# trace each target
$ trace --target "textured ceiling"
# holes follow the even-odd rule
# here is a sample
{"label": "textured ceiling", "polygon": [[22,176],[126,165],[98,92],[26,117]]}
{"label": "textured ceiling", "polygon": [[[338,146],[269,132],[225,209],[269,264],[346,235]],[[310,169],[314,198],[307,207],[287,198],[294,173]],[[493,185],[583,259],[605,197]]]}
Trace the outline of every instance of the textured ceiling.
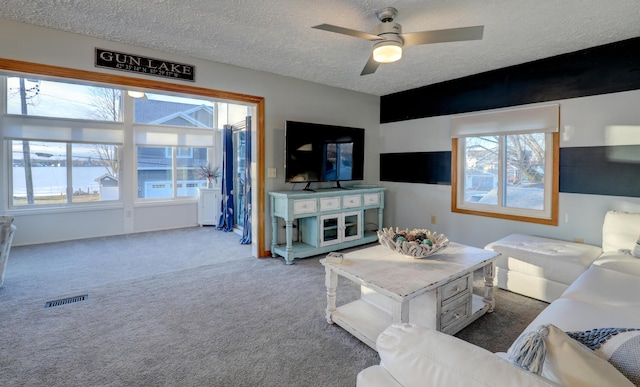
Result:
{"label": "textured ceiling", "polygon": [[[404,0],[230,0],[226,1],[208,0],[3,0],[0,4],[0,18],[22,22],[114,41],[268,72],[377,95],[382,95],[621,40],[640,36],[640,0]],[[479,25],[485,25],[483,40],[406,47],[403,59],[396,63],[381,65],[374,74],[363,76],[359,75],[370,54],[372,42],[310,28],[316,24],[328,23],[371,33],[378,22],[374,12],[386,6],[393,6],[400,11],[395,21],[402,24],[403,33]]]}

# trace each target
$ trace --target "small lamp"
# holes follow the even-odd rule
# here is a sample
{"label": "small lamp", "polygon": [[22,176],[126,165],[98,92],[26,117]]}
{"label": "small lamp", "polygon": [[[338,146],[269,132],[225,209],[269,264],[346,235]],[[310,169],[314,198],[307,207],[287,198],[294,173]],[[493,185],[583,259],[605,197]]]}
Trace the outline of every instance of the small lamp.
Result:
{"label": "small lamp", "polygon": [[373,50],[373,57],[376,62],[383,63],[391,63],[399,60],[402,56],[402,44],[398,42],[390,40],[387,40],[376,43]]}

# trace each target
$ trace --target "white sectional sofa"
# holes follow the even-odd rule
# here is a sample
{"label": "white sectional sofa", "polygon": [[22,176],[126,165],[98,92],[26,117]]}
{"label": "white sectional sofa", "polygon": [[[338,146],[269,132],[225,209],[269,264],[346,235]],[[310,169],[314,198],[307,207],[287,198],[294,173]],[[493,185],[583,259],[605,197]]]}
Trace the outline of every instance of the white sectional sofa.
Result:
{"label": "white sectional sofa", "polygon": [[[640,328],[640,255],[635,247],[640,235],[640,214],[610,211],[606,214],[603,229],[603,252],[568,286],[566,290],[536,317],[512,345],[508,353],[495,354],[451,336],[435,331],[408,324],[394,324],[380,335],[376,344],[382,363],[361,371],[357,378],[357,386],[597,386],[627,386],[640,385],[640,331],[633,330],[618,334],[603,342],[598,350],[590,349],[565,333],[583,332],[582,336],[598,332],[602,328]],[[527,360],[516,366],[513,361],[518,354],[543,355],[547,357],[527,357],[542,366],[539,374],[526,370]],[[613,354],[608,348],[616,350]]]}

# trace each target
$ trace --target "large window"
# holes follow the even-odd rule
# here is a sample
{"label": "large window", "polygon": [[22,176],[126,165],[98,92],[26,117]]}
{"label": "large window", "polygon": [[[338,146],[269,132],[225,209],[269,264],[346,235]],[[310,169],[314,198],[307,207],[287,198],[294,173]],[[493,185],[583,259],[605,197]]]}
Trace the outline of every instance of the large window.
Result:
{"label": "large window", "polygon": [[557,225],[558,167],[558,153],[559,147],[558,130],[559,108],[555,105],[468,115],[452,118],[452,130],[454,163],[452,185],[452,211],[485,216]]}
{"label": "large window", "polygon": [[92,85],[49,80],[32,77],[27,78],[8,76],[3,79],[5,87],[3,113],[1,120],[1,131],[7,151],[7,165],[12,167],[7,171],[9,207],[18,208],[33,206],[55,206],[120,201],[120,193],[118,177],[119,150],[123,142],[122,105],[122,92],[118,89]]}
{"label": "large window", "polygon": [[[0,204],[0,210],[7,211],[11,204],[10,190],[13,185],[11,170],[12,151],[10,141],[21,140],[48,142],[67,142],[71,144],[109,144],[117,147],[119,161],[119,188],[120,198],[117,204],[130,208],[139,200],[136,195],[137,183],[136,137],[138,133],[134,131],[132,98],[137,97],[129,91],[136,91],[138,97],[152,98],[151,93],[158,95],[192,97],[214,101],[214,115],[213,136],[225,124],[236,122],[249,113],[256,116],[253,141],[260,146],[254,147],[256,170],[254,191],[254,208],[260,209],[264,207],[264,191],[263,187],[264,169],[260,167],[264,159],[264,97],[217,90],[179,83],[168,83],[155,79],[137,78],[113,73],[84,71],[56,66],[23,62],[0,58],[0,129],[0,196],[3,200]],[[29,97],[28,90],[42,90],[43,81],[54,81],[58,83],[102,88],[117,85],[112,89],[121,93],[122,111],[120,118],[104,122],[92,116],[66,116],[37,112],[28,105],[27,114],[22,114],[22,103],[19,79],[22,72],[25,82],[24,95]],[[257,229],[257,256],[266,256],[264,237],[264,211],[253,211],[254,225]],[[208,144],[196,144],[191,147],[206,147],[213,158],[208,159],[209,168],[215,171],[220,165],[220,150],[217,144],[211,149]],[[59,109],[65,109],[71,104],[68,94],[50,99],[59,101]],[[82,135],[101,133],[103,138],[99,140],[90,140]],[[42,81],[37,89],[28,83],[35,80]],[[6,86],[9,78],[18,78],[11,87]],[[88,102],[85,96],[79,100],[74,100],[74,104]],[[8,97],[13,99],[11,110],[8,114]],[[175,127],[169,128],[177,136],[179,132]],[[141,146],[161,146],[151,142]],[[134,215],[133,211],[127,210],[127,217]],[[183,147],[179,142],[169,147]],[[38,212],[28,209],[33,215]],[[178,158],[185,155],[179,152]],[[17,207],[20,212],[23,207]]]}
{"label": "large window", "polygon": [[218,165],[214,144],[219,132],[215,129],[218,106],[229,104],[190,96],[157,93],[130,93],[117,88],[75,81],[71,82],[33,77],[6,76],[0,79],[5,86],[3,114],[0,120],[0,131],[7,151],[7,165],[13,166],[7,174],[9,207],[17,209],[32,206],[90,205],[99,203],[122,201],[123,189],[128,189],[121,179],[120,160],[126,138],[134,138],[134,155],[137,171],[134,175],[137,191],[136,200],[193,198],[197,197],[197,187],[207,187],[207,179],[202,173],[203,167],[213,168]]}
{"label": "large window", "polygon": [[213,168],[212,164],[218,165],[217,159],[213,154],[215,139],[219,134],[215,128],[216,108],[218,104],[210,100],[146,93],[143,98],[135,98],[134,103],[134,125],[137,162],[137,196],[138,200],[155,199],[166,199],[197,196],[197,189],[208,185],[207,177],[202,174],[204,168]]}

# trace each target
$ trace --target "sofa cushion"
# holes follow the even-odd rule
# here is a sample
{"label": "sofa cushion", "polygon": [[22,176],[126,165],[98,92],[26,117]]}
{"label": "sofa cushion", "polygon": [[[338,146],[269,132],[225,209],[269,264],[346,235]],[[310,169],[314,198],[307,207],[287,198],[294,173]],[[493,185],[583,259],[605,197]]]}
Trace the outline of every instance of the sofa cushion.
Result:
{"label": "sofa cushion", "polygon": [[615,252],[604,252],[599,258],[594,261],[593,265],[633,275],[640,277],[640,259],[637,258],[627,253]]}
{"label": "sofa cushion", "polygon": [[640,307],[627,304],[623,308],[619,305],[609,304],[595,304],[584,300],[565,298],[564,297],[555,301],[548,306],[523,330],[523,335],[531,331],[535,331],[537,327],[541,325],[552,324],[565,331],[584,331],[598,327],[640,327]]}
{"label": "sofa cushion", "polygon": [[585,271],[589,266],[602,252],[600,247],[548,238],[519,234],[512,234],[489,244],[484,248],[502,253],[495,262],[498,267],[562,283],[569,284]]}
{"label": "sofa cushion", "polygon": [[537,359],[542,364],[541,375],[563,386],[599,387],[612,387],[633,386],[633,384],[611,364],[591,350],[570,337],[564,332],[552,324],[548,324],[537,328],[535,333],[527,337],[527,340],[519,340],[509,353],[511,359],[517,362],[523,359]]}
{"label": "sofa cushion", "polygon": [[640,213],[633,213],[621,211],[608,211],[605,217],[603,227],[603,237],[602,248],[604,252],[626,250],[633,251],[636,242],[640,233]]}
{"label": "sofa cushion", "polygon": [[486,350],[449,335],[433,330],[419,327],[412,324],[393,324],[379,335],[376,346],[381,359],[381,364],[401,386],[470,386],[474,385],[493,386],[557,386],[557,385],[535,374],[525,371],[496,355]]}
{"label": "sofa cushion", "polygon": [[[581,276],[563,293],[562,298],[577,300],[592,304],[603,305],[618,306],[622,308],[633,307],[640,313],[640,276],[616,270],[609,269],[614,262],[610,262],[610,266],[606,264],[602,265],[595,264]],[[634,261],[640,271],[640,260],[631,257],[626,259]],[[630,262],[626,262],[628,268],[634,267]],[[626,261],[616,260],[619,266]],[[640,320],[640,314],[637,319]],[[636,325],[640,325],[640,321]]]}

